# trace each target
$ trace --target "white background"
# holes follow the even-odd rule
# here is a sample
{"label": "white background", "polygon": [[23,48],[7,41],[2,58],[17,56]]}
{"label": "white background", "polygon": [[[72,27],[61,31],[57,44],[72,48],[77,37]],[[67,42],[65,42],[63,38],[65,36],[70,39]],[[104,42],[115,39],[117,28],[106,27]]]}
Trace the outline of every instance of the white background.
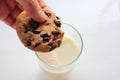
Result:
{"label": "white background", "polygon": [[64,75],[51,75],[43,72],[41,68],[38,66],[34,52],[24,47],[20,41],[19,40],[16,34],[16,31],[12,29],[6,25],[4,23],[0,22],[0,80],[59,80],[57,79],[64,80],[120,80],[120,1],[118,0],[46,0],[46,1],[52,10],[61,18],[63,22],[66,22],[72,25],[78,29],[82,36],[84,44],[83,51],[75,67],[71,73],[67,76],[66,74]]}

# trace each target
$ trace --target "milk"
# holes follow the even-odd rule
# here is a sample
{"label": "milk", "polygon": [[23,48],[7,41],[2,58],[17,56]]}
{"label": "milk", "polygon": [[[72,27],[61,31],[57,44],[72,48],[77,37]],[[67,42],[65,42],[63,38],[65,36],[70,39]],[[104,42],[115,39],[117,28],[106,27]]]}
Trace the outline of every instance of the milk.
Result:
{"label": "milk", "polygon": [[[74,40],[74,39],[69,36],[65,34],[63,38],[62,44],[60,45],[61,46],[52,51],[47,53],[37,52],[37,56],[38,56],[40,60],[43,64],[44,66],[42,67],[48,71],[49,70],[50,72],[50,70],[54,72],[56,69],[59,73],[61,70],[63,71],[66,71],[70,69],[69,67],[68,69],[68,67],[63,70],[63,69],[61,69],[57,70],[59,66],[60,69],[60,66],[63,66],[71,64],[73,62],[74,62],[75,59],[80,55],[77,44]],[[53,68],[49,67],[52,66],[53,66]]]}

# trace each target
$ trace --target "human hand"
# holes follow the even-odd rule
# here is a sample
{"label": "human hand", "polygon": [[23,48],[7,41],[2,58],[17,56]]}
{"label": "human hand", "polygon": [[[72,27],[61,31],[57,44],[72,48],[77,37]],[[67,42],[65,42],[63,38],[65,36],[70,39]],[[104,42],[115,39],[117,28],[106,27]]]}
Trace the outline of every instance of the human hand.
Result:
{"label": "human hand", "polygon": [[0,0],[0,20],[4,21],[5,23],[9,25],[13,28],[15,29],[15,26],[14,26],[17,16],[24,10],[26,10],[29,15],[35,20],[41,22],[45,20],[46,18],[46,17],[43,11],[42,12],[42,8],[47,7],[47,6],[43,0]]}

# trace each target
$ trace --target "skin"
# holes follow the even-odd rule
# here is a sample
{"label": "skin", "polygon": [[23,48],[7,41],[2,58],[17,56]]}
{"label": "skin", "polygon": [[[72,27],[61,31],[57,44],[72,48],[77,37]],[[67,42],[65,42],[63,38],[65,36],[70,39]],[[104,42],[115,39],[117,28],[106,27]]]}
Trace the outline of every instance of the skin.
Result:
{"label": "skin", "polygon": [[42,10],[42,8],[47,7],[47,6],[44,1],[45,0],[0,0],[0,20],[1,20],[10,26],[15,29],[15,26],[14,26],[17,16],[24,10],[26,10],[29,15],[35,20],[39,22],[45,21],[46,20],[46,16]]}

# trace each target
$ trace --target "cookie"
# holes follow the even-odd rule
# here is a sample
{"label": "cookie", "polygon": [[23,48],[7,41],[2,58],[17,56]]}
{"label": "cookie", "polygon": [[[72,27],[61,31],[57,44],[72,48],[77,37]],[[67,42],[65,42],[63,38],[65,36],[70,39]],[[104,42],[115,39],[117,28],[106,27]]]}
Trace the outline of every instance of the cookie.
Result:
{"label": "cookie", "polygon": [[16,27],[16,28],[18,36],[23,44],[24,44],[24,46],[34,51],[43,52],[47,52],[51,51],[60,46],[60,45],[62,41],[63,35],[64,37],[64,32],[60,29],[61,25],[61,21],[60,21],[59,17],[56,16],[53,12],[46,8],[43,9],[43,10],[45,14],[47,17],[47,19],[43,22],[38,22],[34,20],[24,11],[17,17],[16,24],[15,23]]}

